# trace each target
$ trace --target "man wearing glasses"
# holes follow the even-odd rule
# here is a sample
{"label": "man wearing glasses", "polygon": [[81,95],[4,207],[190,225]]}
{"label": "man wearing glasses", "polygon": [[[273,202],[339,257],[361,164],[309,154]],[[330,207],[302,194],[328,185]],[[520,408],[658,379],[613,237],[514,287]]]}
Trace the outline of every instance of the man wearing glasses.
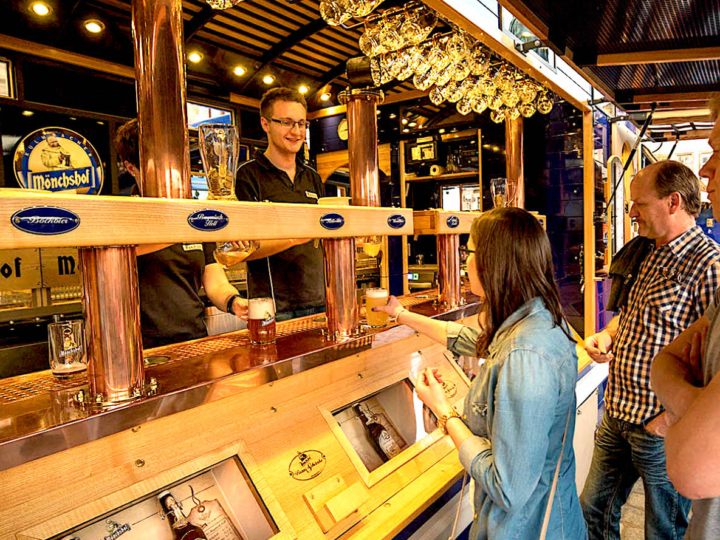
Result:
{"label": "man wearing glasses", "polygon": [[[324,194],[324,187],[317,172],[305,164],[297,154],[302,148],[308,128],[307,103],[301,94],[288,88],[273,88],[265,93],[260,102],[261,125],[268,138],[268,148],[263,152],[257,152],[252,160],[245,163],[237,170],[236,192],[239,200],[315,204]],[[284,240],[263,243],[252,261],[247,262],[249,298],[273,297],[276,304],[276,320],[283,320],[304,316],[325,311],[325,301],[323,261],[321,248],[306,240]]]}

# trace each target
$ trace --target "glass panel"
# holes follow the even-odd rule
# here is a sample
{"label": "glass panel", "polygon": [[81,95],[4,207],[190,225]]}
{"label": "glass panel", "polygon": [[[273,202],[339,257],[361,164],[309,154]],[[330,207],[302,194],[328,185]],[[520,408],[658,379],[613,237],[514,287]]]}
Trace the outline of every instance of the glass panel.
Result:
{"label": "glass panel", "polygon": [[[503,8],[501,20],[503,32],[515,38],[523,43],[529,42],[537,38],[534,34],[508,11]],[[546,47],[541,48],[530,51],[540,57],[545,63],[554,68],[554,54]]]}
{"label": "glass panel", "polygon": [[200,124],[210,123],[233,124],[233,116],[231,110],[222,109],[195,103],[187,102],[188,126],[191,128],[197,128]]}
{"label": "glass panel", "polygon": [[374,395],[363,399],[333,413],[334,417],[367,469],[371,472],[429,434],[437,428],[437,420],[433,413],[418,399],[413,385],[406,379],[389,387]]}
{"label": "glass panel", "polygon": [[54,537],[64,540],[94,540],[99,539],[148,540],[204,539],[213,540],[267,540],[275,535],[278,531],[238,459],[232,458],[177,484],[166,488],[77,530]]}

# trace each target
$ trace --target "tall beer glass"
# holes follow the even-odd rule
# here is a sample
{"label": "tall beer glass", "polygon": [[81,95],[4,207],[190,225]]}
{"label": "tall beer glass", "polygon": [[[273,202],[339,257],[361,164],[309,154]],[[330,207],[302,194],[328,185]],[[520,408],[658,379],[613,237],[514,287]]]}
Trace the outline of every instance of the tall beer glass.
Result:
{"label": "tall beer glass", "polygon": [[373,307],[386,306],[388,301],[388,293],[387,289],[381,288],[368,288],[365,294],[366,304],[367,322],[370,327],[377,328],[387,327],[389,318],[388,313],[382,312],[377,312],[373,311]]}
{"label": "tall beer glass", "polygon": [[[228,124],[201,124],[198,128],[199,138],[198,142],[208,186],[208,200],[238,201],[234,190],[239,157],[239,137],[236,127]],[[218,242],[213,256],[219,264],[226,268],[244,261],[248,256],[259,248],[259,242],[253,241],[244,247],[236,248],[229,242]]]}
{"label": "tall beer glass", "polygon": [[248,311],[248,327],[252,344],[261,345],[271,343],[275,341],[276,337],[275,305],[272,298],[257,298],[249,300]]}

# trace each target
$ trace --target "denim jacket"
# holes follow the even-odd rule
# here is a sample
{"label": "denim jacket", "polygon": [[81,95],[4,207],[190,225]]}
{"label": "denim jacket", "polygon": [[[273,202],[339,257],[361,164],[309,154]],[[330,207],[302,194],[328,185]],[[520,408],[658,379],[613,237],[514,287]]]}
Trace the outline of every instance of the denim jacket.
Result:
{"label": "denim jacket", "polygon": [[[469,540],[493,539],[502,540],[535,540],[539,537],[562,444],[563,433],[570,413],[567,437],[547,535],[547,540],[583,540],[588,536],[576,490],[573,439],[575,421],[577,366],[575,347],[560,327],[554,326],[551,315],[540,298],[534,298],[513,313],[499,328],[489,346],[487,358],[470,388],[465,403],[466,423],[474,435],[464,441],[459,450],[460,461],[475,483],[474,507],[475,517]],[[474,356],[478,330],[450,322],[447,327],[448,349],[458,355]]]}

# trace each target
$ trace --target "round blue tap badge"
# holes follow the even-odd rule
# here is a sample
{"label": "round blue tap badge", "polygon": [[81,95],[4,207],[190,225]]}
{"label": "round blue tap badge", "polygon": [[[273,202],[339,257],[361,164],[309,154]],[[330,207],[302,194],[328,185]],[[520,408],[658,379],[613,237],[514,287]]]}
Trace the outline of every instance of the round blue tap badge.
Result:
{"label": "round blue tap badge", "polygon": [[78,133],[64,128],[56,127],[49,127],[35,131],[21,140],[16,149],[14,159],[14,171],[18,182],[24,189],[35,189],[56,192],[67,191],[80,194],[99,194],[103,184],[104,172],[102,164],[97,152],[88,140]]}
{"label": "round blue tap badge", "polygon": [[339,214],[335,213],[329,213],[323,215],[320,219],[320,223],[323,228],[330,230],[338,230],[343,226],[345,222],[344,217]]}
{"label": "round blue tap badge", "polygon": [[455,228],[459,226],[459,218],[456,216],[449,216],[446,221],[449,228]]}
{"label": "round blue tap badge", "polygon": [[404,216],[398,214],[394,214],[389,217],[387,221],[389,226],[394,229],[399,229],[405,226],[406,220]]}

